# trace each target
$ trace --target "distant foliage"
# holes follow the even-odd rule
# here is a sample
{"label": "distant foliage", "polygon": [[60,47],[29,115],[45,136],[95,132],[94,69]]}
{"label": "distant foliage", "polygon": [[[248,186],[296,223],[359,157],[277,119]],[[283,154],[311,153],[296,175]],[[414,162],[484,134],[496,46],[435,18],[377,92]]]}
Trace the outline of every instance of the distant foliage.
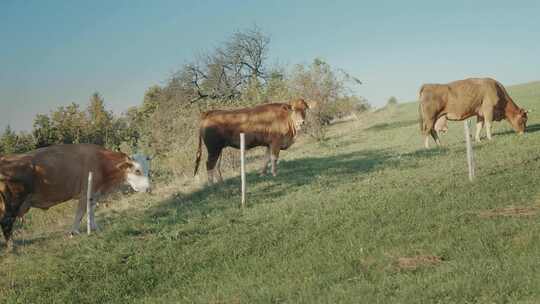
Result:
{"label": "distant foliage", "polygon": [[1,135],[0,140],[0,154],[22,153],[34,149],[35,145],[34,137],[30,134],[24,132],[18,133],[14,132],[9,125],[8,125]]}
{"label": "distant foliage", "polygon": [[392,96],[388,99],[387,104],[387,105],[391,106],[393,105],[397,105],[398,103],[398,101],[396,97]]}
{"label": "distant foliage", "polygon": [[102,96],[97,92],[91,95],[87,108],[82,110],[80,104],[74,103],[59,107],[48,114],[38,114],[34,119],[33,128],[30,134],[23,132],[16,133],[8,126],[0,138],[0,152],[5,154],[26,152],[38,148],[56,144],[94,143],[116,150],[124,143],[134,147],[137,138],[126,116],[115,117],[112,112],[107,110]]}
{"label": "distant foliage", "polygon": [[326,127],[332,120],[357,111],[363,111],[369,108],[369,105],[365,99],[358,97],[351,93],[350,86],[352,78],[354,84],[360,84],[360,81],[341,71],[333,68],[327,63],[321,59],[316,58],[310,65],[297,65],[293,70],[291,74],[290,84],[292,95],[302,97],[308,100],[316,102],[316,106],[310,112],[307,131],[311,136],[318,140],[324,140],[326,136]]}
{"label": "distant foliage", "polygon": [[87,141],[100,145],[113,146],[115,145],[113,126],[114,120],[111,112],[106,111],[103,97],[96,91],[90,98],[88,107],[86,111],[86,115],[88,120],[85,132],[88,137]]}

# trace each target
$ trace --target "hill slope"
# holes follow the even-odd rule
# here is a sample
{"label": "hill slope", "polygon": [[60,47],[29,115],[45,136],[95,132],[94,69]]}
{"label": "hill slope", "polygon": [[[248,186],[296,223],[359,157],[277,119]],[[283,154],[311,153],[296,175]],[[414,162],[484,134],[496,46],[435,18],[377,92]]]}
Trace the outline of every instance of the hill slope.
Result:
{"label": "hill slope", "polygon": [[[540,301],[540,188],[540,131],[540,118],[531,114],[528,133],[521,137],[512,132],[506,122],[496,123],[494,140],[474,145],[478,179],[472,184],[467,179],[462,123],[451,123],[449,133],[442,139],[446,146],[442,149],[423,150],[417,122],[417,103],[409,103],[360,117],[359,121],[338,124],[331,128],[328,140],[320,144],[305,138],[283,153],[277,178],[259,177],[253,172],[248,175],[248,209],[239,210],[239,177],[230,178],[222,185],[189,191],[179,186],[171,195],[137,195],[129,197],[121,206],[132,204],[130,209],[101,212],[98,218],[103,229],[99,234],[68,239],[64,237],[65,222],[57,223],[61,211],[32,211],[23,230],[18,233],[17,253],[0,255],[0,299],[7,303],[70,302],[93,303],[269,303],[363,303],[512,302],[532,303]],[[540,86],[539,82],[509,88],[519,105],[540,112]]]}

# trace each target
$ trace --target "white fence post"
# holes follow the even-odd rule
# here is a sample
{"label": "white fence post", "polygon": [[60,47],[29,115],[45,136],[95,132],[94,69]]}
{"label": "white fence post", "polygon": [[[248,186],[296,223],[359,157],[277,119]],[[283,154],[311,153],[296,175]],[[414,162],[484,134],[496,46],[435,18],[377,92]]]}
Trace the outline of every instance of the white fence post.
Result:
{"label": "white fence post", "polygon": [[466,146],[467,160],[468,166],[469,180],[472,182],[475,176],[475,168],[473,152],[471,140],[469,126],[470,128],[470,121],[468,118],[464,123],[465,136],[466,142]]}
{"label": "white fence post", "polygon": [[242,191],[241,198],[241,207],[244,208],[245,206],[245,197],[246,187],[245,166],[245,135],[244,133],[240,133],[240,148],[241,168],[241,193]]}
{"label": "white fence post", "polygon": [[90,235],[91,233],[91,214],[92,194],[92,181],[93,177],[92,176],[92,172],[89,172],[88,176],[87,195],[86,199],[87,209],[87,234]]}

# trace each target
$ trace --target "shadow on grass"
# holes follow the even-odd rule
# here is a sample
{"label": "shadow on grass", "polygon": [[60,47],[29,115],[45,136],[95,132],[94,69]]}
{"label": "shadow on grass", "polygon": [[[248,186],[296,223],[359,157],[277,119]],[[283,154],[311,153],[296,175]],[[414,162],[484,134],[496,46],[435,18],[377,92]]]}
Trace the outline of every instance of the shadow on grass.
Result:
{"label": "shadow on grass", "polygon": [[427,149],[424,148],[413,152],[403,154],[401,155],[407,157],[420,158],[427,158],[450,154],[449,153],[450,149],[446,146],[443,146],[439,147],[435,147]]}
{"label": "shadow on grass", "polygon": [[532,124],[534,125],[530,125],[526,127],[526,129],[525,133],[534,133],[540,131],[540,124]]}
{"label": "shadow on grass", "polygon": [[[398,167],[403,168],[416,166],[414,159],[435,157],[449,153],[447,149],[429,149],[398,155],[390,150],[371,150],[359,151],[331,156],[302,158],[288,161],[281,161],[278,165],[278,177],[273,177],[269,175],[261,177],[258,171],[253,171],[247,174],[248,188],[248,207],[261,204],[272,203],[284,198],[291,193],[299,191],[301,187],[314,183],[321,185],[321,191],[331,191],[346,180],[360,180],[366,177],[369,173],[387,168]],[[163,227],[184,223],[188,223],[195,219],[204,221],[207,216],[218,213],[242,213],[239,208],[240,200],[240,176],[227,179],[220,184],[205,187],[199,190],[185,194],[180,192],[159,202],[154,206],[144,210],[127,210],[98,217],[98,224],[106,230],[112,229],[109,223],[121,218],[130,221],[137,218],[135,225],[128,225],[118,231],[108,231],[113,234],[119,233],[125,237],[140,238],[148,234],[160,234]],[[189,229],[177,233],[175,239],[182,239],[187,242],[211,232],[210,230],[219,228],[206,225],[197,225]],[[39,246],[43,242],[47,242],[49,238],[57,238],[58,234],[51,234],[46,236],[40,236],[31,239],[17,240],[16,247],[22,247],[34,244]],[[237,218],[231,221],[240,222],[242,218]]]}
{"label": "shadow on grass", "polygon": [[[258,172],[247,173],[248,197],[248,206],[275,202],[306,185],[314,183],[322,184],[322,191],[329,191],[340,184],[345,180],[362,180],[368,173],[392,167],[409,167],[416,166],[416,161],[409,161],[413,159],[434,157],[447,154],[449,149],[433,149],[429,150],[421,150],[399,156],[389,150],[373,150],[361,151],[325,157],[312,157],[280,162],[278,166],[278,177],[273,177],[269,175],[261,177]],[[148,220],[154,220],[158,217],[160,222],[172,224],[189,220],[195,213],[203,216],[217,212],[223,212],[228,209],[239,206],[240,200],[240,177],[234,177],[226,180],[221,184],[209,186],[188,194],[179,193],[174,197],[163,201],[144,216]],[[231,206],[231,202],[237,202],[235,206]],[[408,159],[400,156],[408,156]]]}
{"label": "shadow on grass", "polygon": [[389,130],[398,128],[407,127],[413,125],[418,124],[418,120],[408,120],[406,121],[400,121],[388,123],[382,123],[376,124],[366,129],[366,131],[376,131],[374,132]]}
{"label": "shadow on grass", "polygon": [[19,235],[14,235],[12,239],[13,241],[13,250],[11,251],[7,250],[5,246],[5,241],[3,237],[1,238],[0,243],[0,262],[2,257],[5,257],[11,255],[18,256],[22,254],[26,251],[27,246],[35,245],[39,246],[56,238],[60,236],[58,235],[60,234],[51,232],[46,235],[34,236],[30,238],[22,237]]}
{"label": "shadow on grass", "polygon": [[[540,124],[534,124],[526,127],[525,134],[530,133],[534,133],[540,131]],[[494,132],[493,135],[496,136],[504,135],[508,135],[512,134],[517,135],[517,133],[513,130],[506,130],[504,131],[498,132]]]}

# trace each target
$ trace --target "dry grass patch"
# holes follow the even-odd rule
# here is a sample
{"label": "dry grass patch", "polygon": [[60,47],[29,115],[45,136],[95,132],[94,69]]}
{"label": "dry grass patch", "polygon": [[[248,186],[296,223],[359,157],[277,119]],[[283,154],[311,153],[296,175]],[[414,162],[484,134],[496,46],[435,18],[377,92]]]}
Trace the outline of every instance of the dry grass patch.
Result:
{"label": "dry grass patch", "polygon": [[499,208],[488,210],[478,212],[479,217],[483,218],[506,217],[530,217],[536,215],[539,209],[539,206],[525,207],[518,207],[510,206],[512,207]]}
{"label": "dry grass patch", "polygon": [[408,270],[414,270],[420,267],[427,266],[437,266],[443,261],[441,257],[429,255],[419,255],[411,257],[401,257],[397,259],[399,269]]}

